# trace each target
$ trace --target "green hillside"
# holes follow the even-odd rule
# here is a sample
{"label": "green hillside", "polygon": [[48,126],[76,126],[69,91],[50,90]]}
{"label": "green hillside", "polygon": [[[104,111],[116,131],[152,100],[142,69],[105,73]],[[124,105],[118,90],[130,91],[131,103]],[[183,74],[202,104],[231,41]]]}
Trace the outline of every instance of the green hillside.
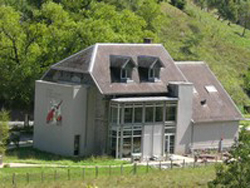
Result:
{"label": "green hillside", "polygon": [[240,106],[244,104],[249,104],[249,99],[243,90],[244,86],[244,74],[247,74],[250,63],[249,64],[250,56],[250,33],[248,29],[244,38],[240,36],[243,30],[242,26],[231,24],[231,26],[227,25],[228,21],[217,20],[217,18],[213,13],[209,13],[200,9],[200,8],[191,3],[188,3],[185,12],[183,12],[165,2],[161,7],[167,19],[161,26],[162,26],[160,31],[158,31],[159,41],[163,43],[166,48],[175,60],[204,60],[210,67],[237,104]]}
{"label": "green hillside", "polygon": [[218,20],[218,16],[214,14],[215,10],[208,12],[194,5],[190,0],[182,11],[171,5],[165,0],[88,0],[84,1],[80,0],[69,1],[65,0],[0,0],[0,106],[4,105],[10,108],[32,109],[34,94],[34,81],[42,76],[49,66],[89,46],[98,42],[135,43],[141,43],[145,37],[152,37],[155,43],[162,43],[175,60],[205,60],[237,104],[242,109],[243,105],[249,105],[250,101],[246,91],[250,86],[249,82],[250,78],[249,64],[250,54],[250,33],[247,29],[245,36],[241,38],[242,27],[234,24],[228,25],[228,21]]}

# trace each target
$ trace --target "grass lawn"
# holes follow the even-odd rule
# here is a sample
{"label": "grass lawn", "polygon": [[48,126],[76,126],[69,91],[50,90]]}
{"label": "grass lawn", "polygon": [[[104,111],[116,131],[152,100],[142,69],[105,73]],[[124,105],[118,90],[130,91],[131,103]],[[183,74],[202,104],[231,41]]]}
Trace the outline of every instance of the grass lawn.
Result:
{"label": "grass lawn", "polygon": [[112,168],[110,173],[109,168],[98,169],[98,176],[97,178],[95,169],[85,169],[83,174],[83,169],[79,168],[15,168],[6,168],[0,169],[0,187],[13,187],[12,183],[13,173],[15,173],[15,181],[17,187],[30,187],[35,188],[44,187],[48,188],[75,187],[124,187],[134,187],[138,188],[143,187],[183,187],[187,188],[196,187],[207,187],[207,182],[211,180],[215,177],[215,170],[214,166],[192,168],[160,170],[155,168],[150,168],[147,174],[146,167],[139,166],[136,171],[136,175],[134,175],[133,167],[127,167],[122,170],[123,174],[121,175],[121,168]]}
{"label": "grass lawn", "polygon": [[48,164],[69,165],[75,165],[73,166],[80,165],[116,165],[125,164],[129,163],[127,161],[117,160],[109,156],[95,157],[84,158],[76,157],[66,157],[45,152],[29,147],[27,148],[22,148],[10,150],[7,151],[5,156],[4,159],[4,163],[21,163],[42,164]]}

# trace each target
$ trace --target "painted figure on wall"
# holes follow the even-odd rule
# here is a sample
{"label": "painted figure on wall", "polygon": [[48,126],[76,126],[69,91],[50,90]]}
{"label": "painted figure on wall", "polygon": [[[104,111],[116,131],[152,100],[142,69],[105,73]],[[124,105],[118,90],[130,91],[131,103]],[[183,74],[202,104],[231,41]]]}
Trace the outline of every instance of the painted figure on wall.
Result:
{"label": "painted figure on wall", "polygon": [[61,123],[62,119],[61,110],[61,106],[63,101],[61,99],[59,102],[56,100],[51,100],[50,105],[50,109],[47,115],[46,120],[47,124],[51,123],[55,123],[57,124]]}

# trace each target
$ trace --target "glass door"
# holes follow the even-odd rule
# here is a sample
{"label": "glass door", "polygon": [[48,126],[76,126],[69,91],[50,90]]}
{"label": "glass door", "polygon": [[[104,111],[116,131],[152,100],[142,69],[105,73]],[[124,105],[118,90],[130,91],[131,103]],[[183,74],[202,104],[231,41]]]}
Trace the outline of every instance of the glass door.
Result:
{"label": "glass door", "polygon": [[165,135],[165,153],[172,154],[174,153],[174,149],[175,135],[173,134],[169,134]]}

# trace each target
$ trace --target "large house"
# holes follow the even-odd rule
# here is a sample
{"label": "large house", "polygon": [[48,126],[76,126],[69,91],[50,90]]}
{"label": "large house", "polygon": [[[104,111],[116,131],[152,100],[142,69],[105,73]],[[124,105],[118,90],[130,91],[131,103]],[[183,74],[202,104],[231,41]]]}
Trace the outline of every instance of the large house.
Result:
{"label": "large house", "polygon": [[119,158],[125,158],[137,155],[143,158],[149,158],[155,156],[163,156],[167,153],[173,153],[182,154],[201,149],[217,149],[223,144],[223,148],[230,147],[238,135],[238,124],[242,117],[239,111],[230,97],[215,76],[204,62],[174,62],[170,55],[161,44],[95,44],[51,66],[45,75],[40,80],[36,81],[35,108],[34,148],[67,156],[83,156],[109,154]]}

